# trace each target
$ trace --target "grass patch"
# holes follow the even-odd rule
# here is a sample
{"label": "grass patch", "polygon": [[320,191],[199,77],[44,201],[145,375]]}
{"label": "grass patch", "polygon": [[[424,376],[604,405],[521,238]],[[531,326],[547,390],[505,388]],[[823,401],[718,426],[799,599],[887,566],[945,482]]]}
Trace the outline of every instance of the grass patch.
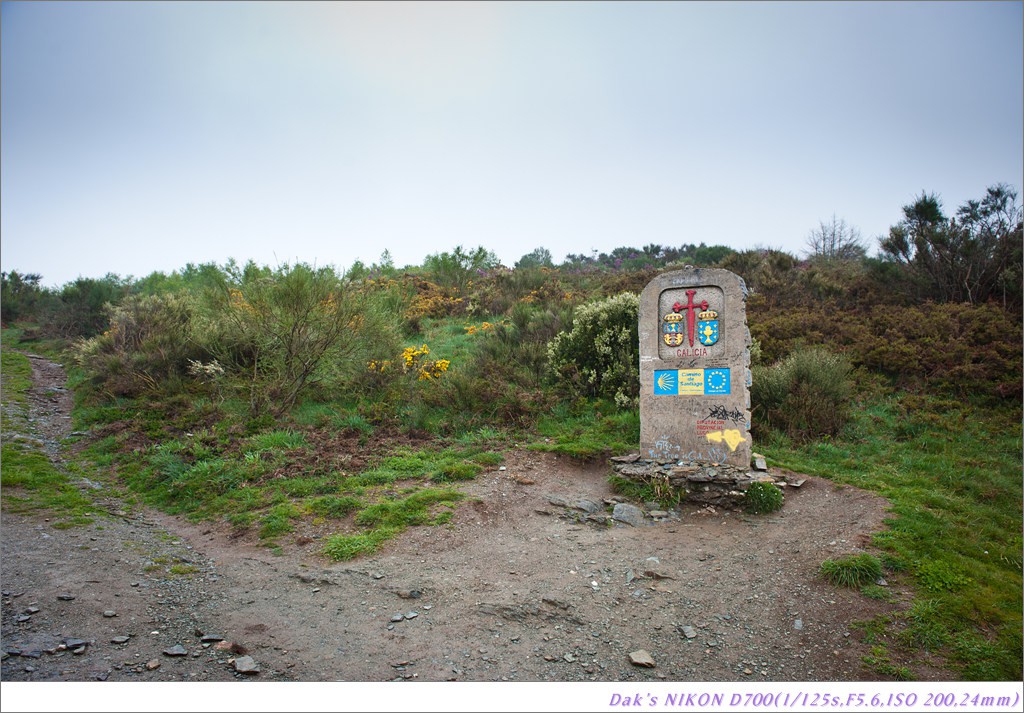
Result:
{"label": "grass patch", "polygon": [[[355,519],[356,524],[378,528],[403,529],[408,526],[443,524],[451,519],[451,506],[465,495],[459,491],[434,489],[428,489],[414,493],[401,500],[387,500],[368,507],[360,512]],[[435,506],[449,506],[438,514]]]}
{"label": "grass patch", "polygon": [[292,503],[286,502],[274,506],[263,516],[259,533],[260,539],[269,541],[278,536],[294,530],[293,520],[298,518],[301,513]]}
{"label": "grass patch", "polygon": [[614,492],[636,502],[657,502],[662,506],[668,509],[676,508],[685,498],[685,492],[681,489],[672,487],[669,483],[667,478],[661,479],[653,479],[647,482],[641,483],[635,480],[617,475],[612,475],[609,479],[610,486]]}
{"label": "grass patch", "polygon": [[185,576],[193,574],[200,570],[195,566],[190,564],[183,564],[179,563],[171,566],[168,570],[170,574],[180,576]]}
{"label": "grass patch", "polygon": [[53,526],[59,528],[83,525],[93,522],[92,514],[93,504],[81,491],[68,481],[68,477],[54,467],[44,454],[21,449],[17,446],[5,443],[2,447],[2,468],[0,472],[0,485],[3,489],[3,509],[12,513],[28,513],[46,511],[56,519]]}
{"label": "grass patch", "polygon": [[442,483],[472,479],[481,472],[485,466],[495,466],[502,462],[503,458],[500,454],[483,450],[477,446],[467,448],[449,448],[438,451],[424,450],[415,451],[407,448],[396,449],[392,454],[386,457],[376,466],[351,479],[351,486],[363,486],[387,484],[404,479],[419,479]]}
{"label": "grass patch", "polygon": [[353,496],[321,496],[306,503],[307,510],[319,516],[340,519],[363,507],[363,501]]}
{"label": "grass patch", "polygon": [[820,565],[819,574],[827,581],[835,585],[858,589],[874,583],[882,577],[883,571],[881,563],[877,557],[868,553],[861,553],[854,555],[849,555],[833,560],[826,560]]}
{"label": "grass patch", "polygon": [[[772,464],[871,490],[883,495],[893,504],[887,530],[874,536],[887,570],[907,572],[929,604],[928,627],[938,627],[949,633],[939,651],[969,680],[1021,680],[1022,541],[1021,410],[1019,402],[994,406],[912,394],[878,395],[866,400],[852,412],[850,422],[834,441],[798,446],[778,436],[760,448],[771,455]],[[938,644],[934,636],[914,634],[902,637],[903,644],[919,647]],[[971,652],[988,651],[983,665]]]}
{"label": "grass patch", "polygon": [[640,419],[638,409],[619,409],[609,400],[596,400],[581,408],[574,409],[563,404],[553,410],[549,415],[542,417],[538,423],[537,432],[545,439],[529,444],[529,449],[558,453],[585,460],[636,451],[639,446]]}
{"label": "grass patch", "polygon": [[322,550],[323,554],[332,559],[339,561],[351,560],[361,555],[369,554],[377,550],[385,542],[399,533],[400,529],[378,528],[364,533],[354,534],[337,534],[329,537]]}
{"label": "grass patch", "polygon": [[26,392],[31,388],[31,364],[25,355],[4,348],[0,353],[0,372],[2,387],[3,421],[4,441],[0,450],[0,481],[3,509],[11,513],[29,513],[45,511],[55,520],[53,527],[64,528],[92,523],[93,502],[70,482],[67,474],[55,467],[46,454],[38,450],[33,439],[13,431],[28,425]]}

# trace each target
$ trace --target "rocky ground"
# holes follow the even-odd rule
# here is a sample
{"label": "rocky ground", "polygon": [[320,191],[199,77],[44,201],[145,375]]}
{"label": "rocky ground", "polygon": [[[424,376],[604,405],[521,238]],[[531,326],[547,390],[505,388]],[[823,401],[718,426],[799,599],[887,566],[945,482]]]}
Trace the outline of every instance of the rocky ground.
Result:
{"label": "rocky ground", "polygon": [[[908,595],[894,580],[892,603],[824,583],[815,573],[822,560],[866,548],[871,533],[883,528],[886,501],[866,492],[809,476],[799,489],[789,487],[783,510],[765,517],[691,506],[655,519],[648,513],[638,526],[600,524],[586,517],[589,510],[611,511],[607,464],[584,465],[556,456],[514,449],[502,466],[463,486],[469,495],[447,526],[411,528],[375,555],[338,564],[317,556],[318,542],[285,542],[279,555],[216,524],[200,524],[123,504],[90,478],[79,484],[98,497],[95,524],[56,530],[46,516],[2,515],[2,680],[7,681],[792,681],[858,681],[877,677],[861,663],[869,648],[852,624],[902,606]],[[58,463],[69,427],[70,400],[60,366],[34,357],[31,402],[34,434]],[[939,669],[915,671],[919,678],[943,678]]]}

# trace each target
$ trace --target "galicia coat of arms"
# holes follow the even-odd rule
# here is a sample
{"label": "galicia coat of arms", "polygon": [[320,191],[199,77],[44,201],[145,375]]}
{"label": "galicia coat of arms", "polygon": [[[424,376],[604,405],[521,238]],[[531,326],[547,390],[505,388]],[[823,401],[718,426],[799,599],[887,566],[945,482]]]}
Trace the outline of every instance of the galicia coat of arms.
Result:
{"label": "galicia coat of arms", "polygon": [[705,346],[710,346],[715,344],[719,338],[719,324],[717,311],[707,310],[699,313],[699,320],[697,326],[697,335],[701,344]]}
{"label": "galicia coat of arms", "polygon": [[675,311],[664,316],[662,328],[664,341],[667,346],[672,347],[678,347],[683,343],[682,320],[683,316]]}

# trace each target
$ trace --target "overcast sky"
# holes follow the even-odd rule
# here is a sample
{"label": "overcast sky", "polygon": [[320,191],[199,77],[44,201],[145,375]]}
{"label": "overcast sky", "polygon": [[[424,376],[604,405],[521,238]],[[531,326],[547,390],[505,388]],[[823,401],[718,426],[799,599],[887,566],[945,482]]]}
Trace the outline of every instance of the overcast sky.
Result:
{"label": "overcast sky", "polygon": [[41,273],[47,286],[110,272],[138,277],[206,261],[307,262],[346,268],[356,259],[373,264],[387,248],[398,265],[418,264],[430,253],[483,244],[509,265],[538,246],[549,249],[558,263],[569,253],[607,252],[618,246],[720,244],[739,249],[774,246],[801,255],[810,230],[835,214],[873,241],[901,218],[901,207],[924,191],[938,193],[949,212],[995,183],[1024,184],[1022,2],[587,3],[5,2],[0,5],[2,268]]}

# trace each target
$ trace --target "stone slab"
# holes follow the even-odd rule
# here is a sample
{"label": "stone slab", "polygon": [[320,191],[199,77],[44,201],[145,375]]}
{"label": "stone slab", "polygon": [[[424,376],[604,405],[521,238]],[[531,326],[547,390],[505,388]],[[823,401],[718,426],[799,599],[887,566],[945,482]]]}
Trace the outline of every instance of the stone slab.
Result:
{"label": "stone slab", "polygon": [[639,314],[641,457],[653,460],[721,464],[749,468],[751,459],[750,418],[750,335],[746,322],[746,288],[741,278],[728,270],[704,268],[689,268],[662,274],[650,282],[641,294]]}

